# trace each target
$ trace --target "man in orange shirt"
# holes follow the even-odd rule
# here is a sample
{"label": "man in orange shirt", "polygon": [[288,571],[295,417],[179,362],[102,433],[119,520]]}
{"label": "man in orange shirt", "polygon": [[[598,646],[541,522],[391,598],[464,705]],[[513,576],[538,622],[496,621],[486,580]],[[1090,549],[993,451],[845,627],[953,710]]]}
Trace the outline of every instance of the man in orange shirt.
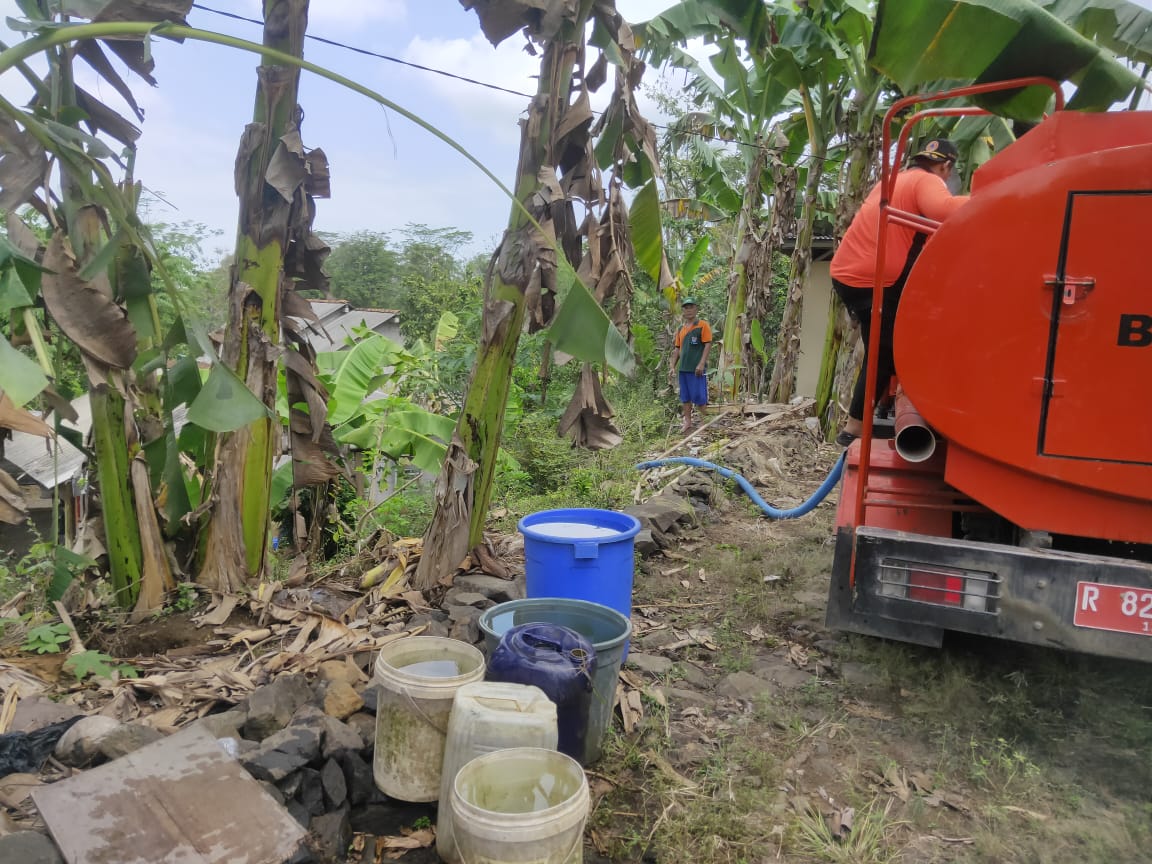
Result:
{"label": "man in orange shirt", "polygon": [[[859,325],[865,348],[863,367],[857,379],[847,421],[836,442],[845,447],[861,434],[863,417],[869,340],[878,240],[880,188],[878,183],[871,191],[850,225],[831,262],[831,275],[835,291]],[[896,177],[890,207],[941,221],[968,201],[968,196],[953,196],[946,185],[958,158],[957,147],[948,139],[931,139],[912,157],[910,166]],[[894,373],[893,352],[893,330],[900,292],[926,236],[910,228],[893,224],[888,227],[883,278],[884,291],[876,386],[877,397],[884,394]]]}
{"label": "man in orange shirt", "polygon": [[712,342],[712,332],[708,322],[697,318],[698,308],[695,300],[686,297],[682,302],[682,314],[684,323],[676,333],[670,368],[678,371],[679,393],[683,414],[682,433],[692,430],[693,404],[702,408],[708,401],[706,369]]}

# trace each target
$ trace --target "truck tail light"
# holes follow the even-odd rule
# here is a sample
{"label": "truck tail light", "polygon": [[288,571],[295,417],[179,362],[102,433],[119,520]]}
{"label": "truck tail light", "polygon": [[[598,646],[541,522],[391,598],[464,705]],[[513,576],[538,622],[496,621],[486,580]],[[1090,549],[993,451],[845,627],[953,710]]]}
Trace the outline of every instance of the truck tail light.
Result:
{"label": "truck tail light", "polygon": [[996,612],[999,596],[999,576],[991,572],[896,559],[884,559],[881,563],[879,577],[879,591],[881,595],[903,599],[915,602],[979,612]]}
{"label": "truck tail light", "polygon": [[965,587],[965,577],[917,569],[908,571],[907,580],[907,598],[918,601],[956,606],[962,606]]}

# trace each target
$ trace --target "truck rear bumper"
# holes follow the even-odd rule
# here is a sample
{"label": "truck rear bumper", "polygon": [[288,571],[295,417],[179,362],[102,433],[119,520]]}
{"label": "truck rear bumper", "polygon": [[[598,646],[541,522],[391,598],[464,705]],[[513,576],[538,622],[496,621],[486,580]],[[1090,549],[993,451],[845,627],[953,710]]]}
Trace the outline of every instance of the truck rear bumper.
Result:
{"label": "truck rear bumper", "polygon": [[[1152,661],[1152,565],[1115,558],[950,539],[863,526],[853,533],[849,527],[838,530],[827,614],[828,627],[938,647],[945,631],[956,631],[1104,656]],[[854,542],[857,559],[855,586],[849,583]]]}

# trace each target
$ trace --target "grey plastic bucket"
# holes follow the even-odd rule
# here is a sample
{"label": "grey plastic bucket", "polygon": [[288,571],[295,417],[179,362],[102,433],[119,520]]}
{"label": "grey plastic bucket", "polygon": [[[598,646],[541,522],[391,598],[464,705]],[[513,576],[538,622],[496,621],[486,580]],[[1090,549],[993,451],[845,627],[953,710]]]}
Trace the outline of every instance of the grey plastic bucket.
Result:
{"label": "grey plastic bucket", "polygon": [[568,627],[589,639],[594,645],[596,660],[585,750],[582,762],[587,766],[599,759],[605,733],[611,722],[619,671],[631,631],[630,619],[614,609],[590,601],[566,598],[534,598],[510,601],[490,608],[479,618],[479,625],[484,634],[486,651],[490,657],[495,650],[504,632],[514,626],[528,623],[545,622]]}

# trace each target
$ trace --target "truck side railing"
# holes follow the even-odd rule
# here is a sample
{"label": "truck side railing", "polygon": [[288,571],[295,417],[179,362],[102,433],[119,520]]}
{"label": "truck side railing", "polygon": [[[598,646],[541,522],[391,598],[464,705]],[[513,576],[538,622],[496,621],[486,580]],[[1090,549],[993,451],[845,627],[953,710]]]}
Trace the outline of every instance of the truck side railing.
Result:
{"label": "truck side railing", "polygon": [[[934,117],[989,115],[990,111],[972,106],[954,106],[924,109],[913,114],[905,121],[898,135],[894,154],[892,150],[891,130],[898,114],[916,105],[1034,86],[1046,87],[1054,93],[1056,111],[1064,110],[1065,101],[1059,82],[1046,77],[1026,77],[964,87],[935,93],[909,96],[896,101],[886,112],[883,120],[881,158],[880,200],[876,267],[874,275],[870,333],[865,374],[865,408],[859,445],[859,479],[854,506],[854,524],[857,528],[863,524],[868,483],[876,392],[876,374],[878,365],[884,290],[883,278],[888,228],[893,224],[929,234],[934,233],[940,223],[917,214],[892,207],[891,202],[899,167],[903,160],[912,128],[923,119]],[[850,586],[855,584],[856,554],[854,545],[851,561]]]}

